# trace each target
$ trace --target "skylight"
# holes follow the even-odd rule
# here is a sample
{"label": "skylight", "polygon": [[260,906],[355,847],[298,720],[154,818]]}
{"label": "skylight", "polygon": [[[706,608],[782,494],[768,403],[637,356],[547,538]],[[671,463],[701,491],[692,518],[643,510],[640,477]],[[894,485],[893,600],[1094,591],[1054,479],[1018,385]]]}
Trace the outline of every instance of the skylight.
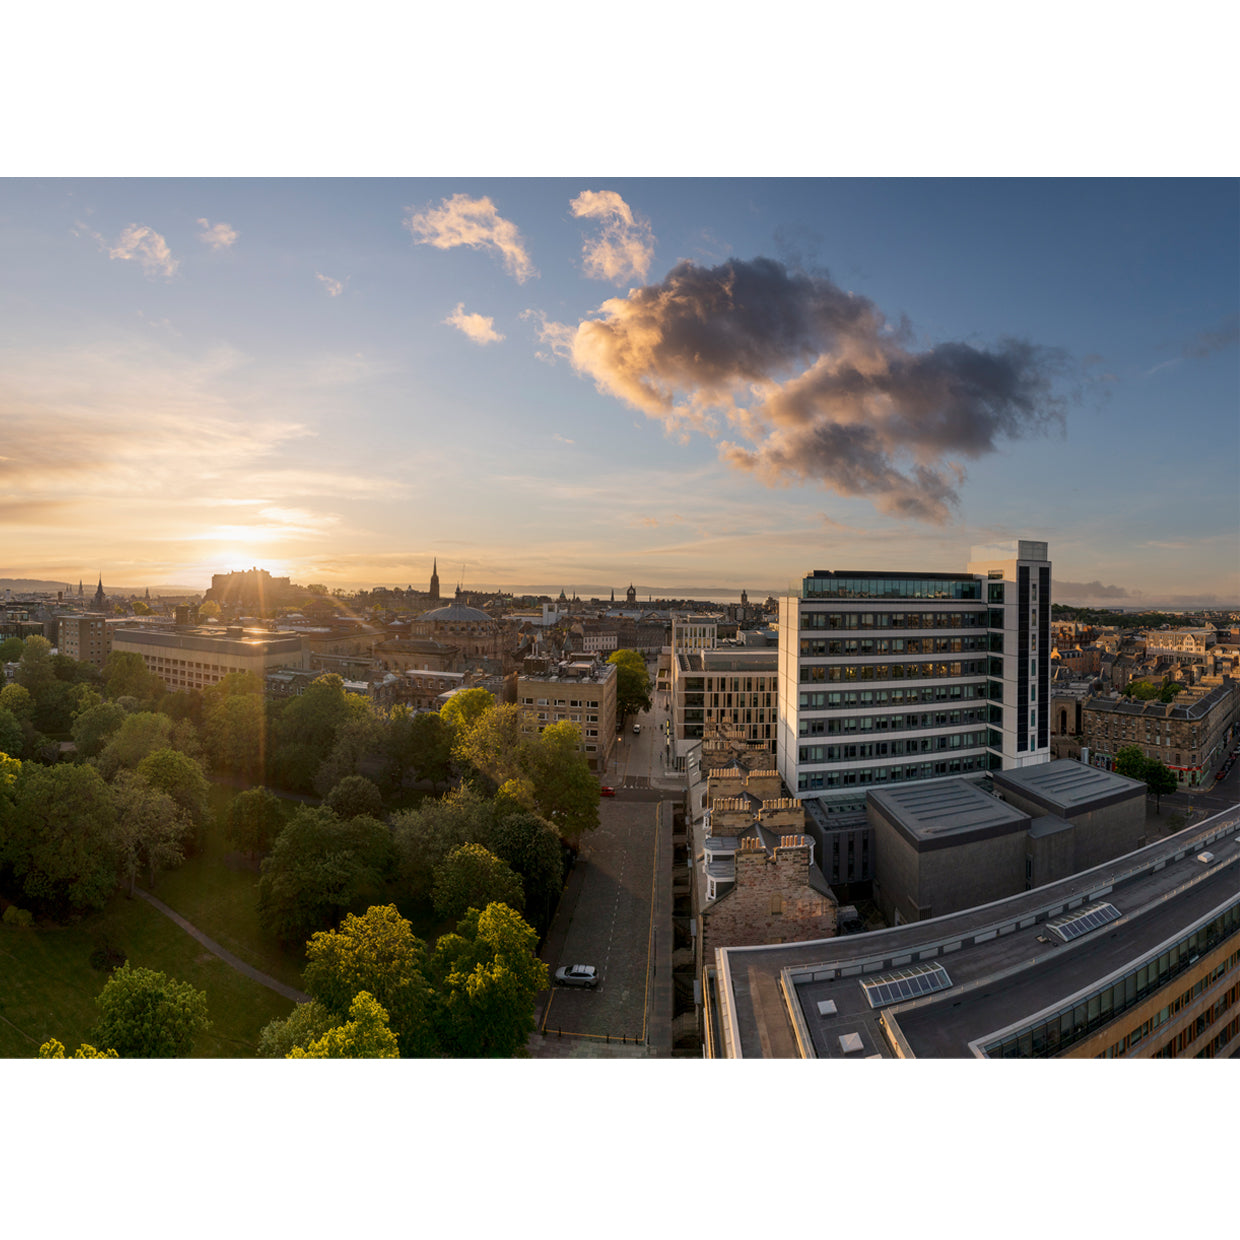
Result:
{"label": "skylight", "polygon": [[1120,918],[1121,914],[1110,902],[1101,902],[1048,921],[1047,928],[1066,943]]}
{"label": "skylight", "polygon": [[927,963],[915,965],[860,981],[872,1009],[919,997],[948,988],[952,985],[950,977],[941,965]]}

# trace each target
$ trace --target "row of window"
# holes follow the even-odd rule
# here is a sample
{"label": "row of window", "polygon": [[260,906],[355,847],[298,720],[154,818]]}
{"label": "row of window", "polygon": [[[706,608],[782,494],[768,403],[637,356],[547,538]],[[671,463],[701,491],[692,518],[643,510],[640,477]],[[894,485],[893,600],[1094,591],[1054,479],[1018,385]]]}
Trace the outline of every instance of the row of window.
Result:
{"label": "row of window", "polygon": [[897,654],[942,654],[988,650],[988,634],[948,637],[906,638],[809,638],[800,640],[800,653],[802,657],[843,657]]}
{"label": "row of window", "polygon": [[987,730],[973,732],[946,734],[941,736],[830,745],[799,746],[798,759],[800,763],[834,762],[893,756],[900,756],[966,748],[984,747],[988,742],[989,734]]}
{"label": "row of window", "polygon": [[931,762],[886,766],[844,771],[819,771],[803,772],[798,775],[798,791],[830,789],[919,780],[988,770],[990,766],[989,755],[982,753]]}
{"label": "row of window", "polygon": [[958,612],[833,612],[804,610],[801,615],[801,629],[850,630],[895,629],[899,630],[983,628],[987,626],[988,616],[985,610]]}
{"label": "row of window", "polygon": [[845,577],[807,577],[803,579],[802,597],[807,598],[912,599],[939,599],[972,600],[981,598],[981,583],[973,577],[948,579]]}
{"label": "row of window", "polygon": [[979,700],[987,698],[986,683],[967,684],[909,686],[869,690],[803,691],[799,693],[799,706],[803,709],[841,709],[909,705]]}
{"label": "row of window", "polygon": [[966,709],[928,713],[913,712],[899,715],[873,715],[808,719],[800,719],[799,736],[825,736],[874,731],[897,731],[965,725],[975,723],[996,722],[989,719],[989,710],[986,706]]}
{"label": "row of window", "polygon": [[914,663],[839,665],[802,665],[799,670],[799,683],[849,683],[861,681],[882,681],[936,678],[952,678],[987,674],[987,663],[983,660],[961,660],[949,662],[929,661]]}
{"label": "row of window", "polygon": [[[1189,968],[1200,956],[1240,930],[1240,901],[1236,902],[1201,928],[1185,936],[1169,949],[1131,969],[1115,982],[1107,985],[1073,1006],[1061,1010],[1047,1020],[1032,1024],[982,1048],[988,1057],[1050,1057],[1061,1053],[1111,1022]],[[1167,1006],[1172,1014],[1201,994],[1204,989],[1240,963],[1240,947],[1207,976],[1182,992]],[[1116,1048],[1130,1046],[1130,1033],[1109,1047],[1110,1054],[1118,1053]]]}

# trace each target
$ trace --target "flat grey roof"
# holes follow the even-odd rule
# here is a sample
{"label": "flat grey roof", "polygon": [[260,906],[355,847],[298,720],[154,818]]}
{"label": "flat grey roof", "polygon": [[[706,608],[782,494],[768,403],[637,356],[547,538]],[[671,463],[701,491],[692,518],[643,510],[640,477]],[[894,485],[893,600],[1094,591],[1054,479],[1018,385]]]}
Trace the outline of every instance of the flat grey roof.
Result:
{"label": "flat grey roof", "polygon": [[1029,796],[1061,816],[1087,809],[1094,803],[1104,800],[1110,802],[1139,794],[1144,796],[1147,790],[1145,783],[1069,759],[1062,759],[1035,766],[992,772],[996,789],[1008,789]]}
{"label": "flat grey roof", "polygon": [[1072,824],[1064,819],[1055,815],[1044,815],[1033,820],[1030,825],[1029,834],[1030,838],[1038,838],[1048,836],[1066,830],[1074,829]]}
{"label": "flat grey roof", "polygon": [[867,801],[919,848],[938,839],[955,843],[968,836],[1002,834],[1025,829],[1030,821],[1028,815],[978,788],[975,784],[960,778],[869,791]]}

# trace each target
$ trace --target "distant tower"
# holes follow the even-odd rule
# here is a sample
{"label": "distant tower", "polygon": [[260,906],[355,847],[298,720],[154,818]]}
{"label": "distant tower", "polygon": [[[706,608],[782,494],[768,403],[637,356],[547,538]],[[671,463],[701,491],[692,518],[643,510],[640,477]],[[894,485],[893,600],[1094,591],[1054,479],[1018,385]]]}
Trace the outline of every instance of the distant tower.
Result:
{"label": "distant tower", "polygon": [[631,583],[627,591],[627,602],[630,606],[636,604],[636,591],[634,585]]}
{"label": "distant tower", "polygon": [[105,597],[102,582],[101,575],[100,575],[97,589],[95,593],[93,602],[96,611],[100,611],[104,610],[105,604]]}
{"label": "distant tower", "polygon": [[742,590],[740,602],[742,607],[748,607],[748,601],[747,592],[744,590]]}
{"label": "distant tower", "polygon": [[611,590],[611,597],[610,601],[614,604],[615,600],[615,592],[613,587]]}
{"label": "distant tower", "polygon": [[84,598],[84,594],[83,583],[81,579],[79,580],[78,597],[80,598]]}
{"label": "distant tower", "polygon": [[433,563],[433,569],[430,581],[430,589],[429,591],[431,600],[436,601],[440,600],[440,588],[439,579],[437,571],[437,556]]}
{"label": "distant tower", "polygon": [[150,599],[149,586],[145,590],[145,599],[149,604]]}

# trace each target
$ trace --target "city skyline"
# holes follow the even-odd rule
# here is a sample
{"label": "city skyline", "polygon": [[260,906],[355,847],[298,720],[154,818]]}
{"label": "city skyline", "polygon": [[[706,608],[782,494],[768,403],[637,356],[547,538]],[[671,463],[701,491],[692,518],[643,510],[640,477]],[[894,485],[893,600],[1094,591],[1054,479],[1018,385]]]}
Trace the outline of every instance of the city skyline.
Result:
{"label": "city skyline", "polygon": [[1124,606],[1235,606],[1240,601],[1236,336],[1239,216],[1235,181],[431,180],[5,181],[0,246],[11,276],[0,296],[8,387],[0,477],[7,575],[159,587],[254,565],[330,588],[425,585],[437,556],[444,585],[506,590],[544,581],[585,596],[637,583],[640,595],[779,591],[811,568],[899,569],[912,559],[950,571],[969,547],[1024,536],[1049,542],[1057,601]]}

